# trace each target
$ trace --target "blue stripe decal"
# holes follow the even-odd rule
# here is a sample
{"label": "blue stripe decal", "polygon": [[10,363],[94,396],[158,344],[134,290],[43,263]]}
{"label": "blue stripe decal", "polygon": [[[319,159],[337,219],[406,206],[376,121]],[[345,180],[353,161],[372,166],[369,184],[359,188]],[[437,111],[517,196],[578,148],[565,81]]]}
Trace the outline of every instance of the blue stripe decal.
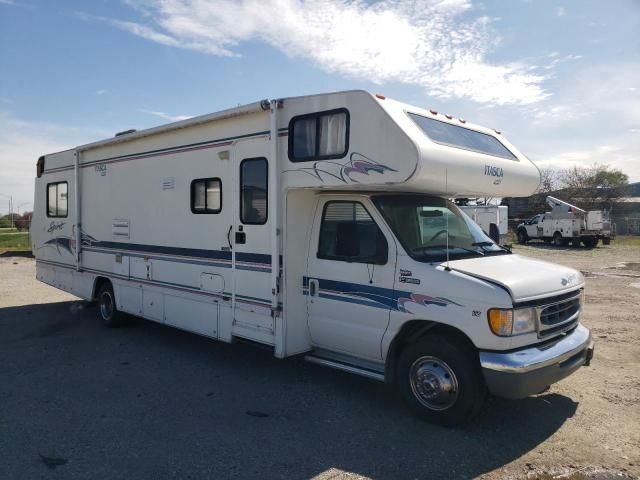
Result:
{"label": "blue stripe decal", "polygon": [[[314,278],[318,283],[319,290],[318,294],[320,298],[369,306],[379,308],[410,313],[412,308],[416,306],[431,306],[446,307],[450,305],[463,306],[452,300],[442,297],[433,297],[420,293],[397,290],[354,283],[325,279]],[[303,276],[303,295],[309,295],[309,277]]]}

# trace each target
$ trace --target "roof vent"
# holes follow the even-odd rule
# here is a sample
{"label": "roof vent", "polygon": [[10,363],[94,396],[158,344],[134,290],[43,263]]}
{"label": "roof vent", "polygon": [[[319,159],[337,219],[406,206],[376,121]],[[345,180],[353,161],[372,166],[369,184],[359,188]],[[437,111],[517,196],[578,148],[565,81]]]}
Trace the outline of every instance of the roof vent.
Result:
{"label": "roof vent", "polygon": [[130,134],[135,132],[138,130],[134,129],[130,129],[125,131],[117,132],[115,135],[115,137],[117,137]]}

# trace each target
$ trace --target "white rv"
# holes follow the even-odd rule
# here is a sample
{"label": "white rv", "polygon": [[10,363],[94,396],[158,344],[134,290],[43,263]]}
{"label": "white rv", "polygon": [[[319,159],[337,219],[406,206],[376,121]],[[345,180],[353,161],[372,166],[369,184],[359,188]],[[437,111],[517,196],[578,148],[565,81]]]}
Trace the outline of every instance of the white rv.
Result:
{"label": "white rv", "polygon": [[482,228],[483,232],[499,244],[502,245],[506,243],[508,231],[508,207],[504,205],[466,205],[458,207]]}
{"label": "white rv", "polygon": [[585,279],[576,270],[512,254],[493,242],[447,198],[528,195],[539,186],[539,170],[498,132],[455,118],[360,91],[351,91],[259,102],[142,131],[131,132],[38,159],[32,236],[39,280],[98,304],[98,315],[107,326],[119,325],[131,314],[227,342],[240,338],[272,346],[276,358],[303,354],[310,361],[395,384],[415,413],[431,421],[448,425],[463,422],[479,411],[487,392],[513,399],[538,393],[590,362],[593,350],[590,332],[579,323]]}

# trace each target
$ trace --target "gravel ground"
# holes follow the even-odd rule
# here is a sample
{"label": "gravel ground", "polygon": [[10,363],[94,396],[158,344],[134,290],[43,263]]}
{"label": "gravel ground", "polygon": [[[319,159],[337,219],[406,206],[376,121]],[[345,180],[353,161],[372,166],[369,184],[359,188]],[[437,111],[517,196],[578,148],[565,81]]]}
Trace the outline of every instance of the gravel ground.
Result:
{"label": "gravel ground", "polygon": [[637,320],[640,303],[640,246],[613,246],[593,250],[556,249],[544,246],[516,246],[516,252],[576,267],[587,275],[587,303],[582,321],[591,328],[597,343],[594,363],[551,388],[550,392],[520,401],[490,399],[481,417],[463,429],[444,429],[420,422],[407,413],[391,390],[379,383],[306,363],[298,358],[277,360],[266,350],[243,344],[227,345],[139,319],[125,329],[103,329],[95,317],[95,308],[35,280],[33,259],[0,255],[0,479],[45,478],[324,478],[467,478],[588,479],[638,478],[640,474],[640,327]]}

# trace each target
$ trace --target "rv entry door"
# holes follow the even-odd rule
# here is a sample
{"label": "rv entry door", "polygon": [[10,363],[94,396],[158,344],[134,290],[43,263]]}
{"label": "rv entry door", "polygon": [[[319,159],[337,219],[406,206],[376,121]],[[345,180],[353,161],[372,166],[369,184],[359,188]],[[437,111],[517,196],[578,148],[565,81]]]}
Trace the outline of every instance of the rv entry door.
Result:
{"label": "rv entry door", "polygon": [[233,223],[231,228],[234,262],[234,323],[261,330],[266,334],[273,334],[273,321],[271,317],[271,254],[268,209],[268,162],[269,142],[267,137],[259,137],[239,141],[234,144],[234,182],[237,194],[235,202]]}

